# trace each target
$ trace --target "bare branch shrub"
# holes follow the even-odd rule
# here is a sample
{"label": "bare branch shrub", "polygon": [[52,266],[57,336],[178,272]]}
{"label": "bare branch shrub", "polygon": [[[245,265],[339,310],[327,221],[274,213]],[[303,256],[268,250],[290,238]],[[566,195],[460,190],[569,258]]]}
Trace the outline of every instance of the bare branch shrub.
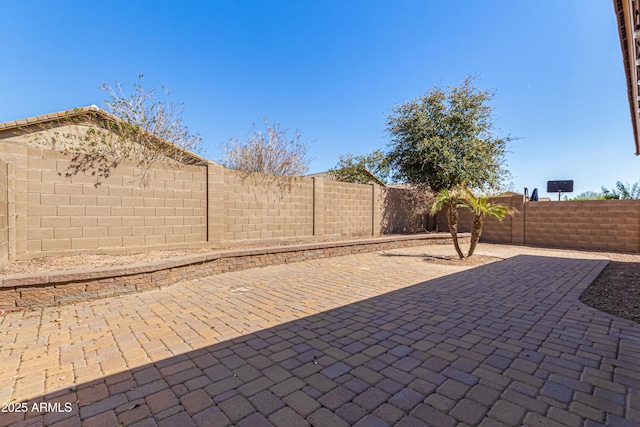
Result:
{"label": "bare branch shrub", "polygon": [[71,156],[70,164],[64,175],[68,177],[81,173],[96,177],[96,186],[111,175],[112,171],[125,160],[135,161],[141,170],[140,181],[146,184],[149,168],[157,162],[168,162],[174,164],[198,164],[205,161],[193,153],[198,151],[201,140],[199,134],[192,134],[182,122],[183,104],[177,104],[169,101],[169,91],[164,87],[164,100],[157,100],[154,89],[145,90],[140,83],[141,74],[131,94],[127,95],[118,82],[115,86],[104,84],[100,88],[108,93],[108,98],[105,102],[108,112],[92,107],[68,111],[65,115],[34,127],[23,127],[21,131],[30,134],[35,144],[47,148],[54,149]]}
{"label": "bare branch shrub", "polygon": [[252,132],[244,142],[236,139],[231,139],[221,147],[226,155],[223,164],[227,168],[247,173],[258,173],[277,176],[301,176],[307,174],[311,160],[307,155],[310,145],[302,139],[297,130],[292,140],[286,136],[287,130],[278,123],[271,124],[264,118],[266,132],[254,127]]}

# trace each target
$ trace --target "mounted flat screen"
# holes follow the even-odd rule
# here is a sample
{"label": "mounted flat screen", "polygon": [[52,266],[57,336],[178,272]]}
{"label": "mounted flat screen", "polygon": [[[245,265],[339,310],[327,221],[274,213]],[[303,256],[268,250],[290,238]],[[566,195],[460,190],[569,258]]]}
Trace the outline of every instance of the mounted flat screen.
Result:
{"label": "mounted flat screen", "polygon": [[547,193],[564,192],[573,192],[573,188],[574,182],[573,180],[561,180],[557,181],[547,181]]}

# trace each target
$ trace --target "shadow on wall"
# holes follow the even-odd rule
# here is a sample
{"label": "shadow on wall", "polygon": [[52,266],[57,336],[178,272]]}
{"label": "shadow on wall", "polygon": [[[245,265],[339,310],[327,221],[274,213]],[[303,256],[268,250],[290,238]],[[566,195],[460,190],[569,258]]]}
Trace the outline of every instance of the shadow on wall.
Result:
{"label": "shadow on wall", "polygon": [[[70,417],[83,425],[129,425],[145,419],[165,425],[200,425],[206,421],[216,425],[264,425],[267,418],[277,425],[302,423],[304,418],[313,424],[320,420],[339,422],[338,415],[352,425],[385,402],[395,405],[397,418],[392,424],[411,412],[428,423],[432,413],[422,402],[451,375],[473,385],[484,375],[494,375],[495,368],[504,371],[515,358],[541,360],[546,356],[538,351],[554,323],[564,314],[562,305],[557,303],[589,273],[593,261],[529,256],[517,256],[505,261],[489,264],[428,281],[242,336],[210,346],[38,397],[27,402],[28,413],[15,412],[2,417],[0,424],[5,426],[36,415],[30,411],[34,403],[59,404],[58,410],[43,415],[46,426]],[[504,333],[510,333],[512,342],[529,331],[541,340],[530,339],[519,353],[504,350]],[[578,278],[555,277],[559,264],[581,272]],[[571,311],[576,315],[588,316],[595,311],[578,303]],[[509,273],[510,280],[495,280],[496,275]],[[478,354],[488,358],[494,351],[496,361],[478,359]],[[456,366],[468,374],[447,366],[458,360]],[[492,366],[491,371],[481,368],[486,362]],[[539,322],[549,315],[554,321]],[[521,281],[538,284],[524,286]],[[437,413],[452,422],[445,413]]]}
{"label": "shadow on wall", "polygon": [[382,215],[381,234],[390,234],[416,233],[428,231],[436,231],[436,227],[433,223],[435,218],[430,216],[428,207],[431,201],[431,197],[427,192],[410,189],[388,187],[382,189]]}

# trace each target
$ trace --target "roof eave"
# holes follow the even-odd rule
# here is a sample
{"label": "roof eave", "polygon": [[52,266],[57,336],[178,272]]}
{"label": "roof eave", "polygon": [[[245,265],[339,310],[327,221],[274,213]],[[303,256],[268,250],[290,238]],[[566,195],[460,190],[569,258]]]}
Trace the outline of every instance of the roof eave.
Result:
{"label": "roof eave", "polygon": [[640,156],[640,127],[639,123],[640,115],[640,101],[638,87],[640,66],[637,62],[640,39],[636,40],[635,34],[636,28],[640,28],[640,22],[636,19],[638,8],[633,0],[613,0],[615,11],[616,13],[624,66],[627,83],[627,88],[635,145],[636,149],[635,154]]}

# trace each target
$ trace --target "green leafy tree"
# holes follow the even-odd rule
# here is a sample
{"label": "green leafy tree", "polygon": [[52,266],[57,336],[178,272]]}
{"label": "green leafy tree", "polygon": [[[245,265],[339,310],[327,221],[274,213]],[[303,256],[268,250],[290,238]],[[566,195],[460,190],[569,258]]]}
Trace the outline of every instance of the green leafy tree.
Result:
{"label": "green leafy tree", "polygon": [[339,162],[331,171],[339,181],[346,182],[365,184],[371,183],[372,179],[371,174],[379,178],[383,183],[387,183],[391,173],[388,160],[388,156],[382,150],[374,150],[373,152],[366,154],[355,156],[351,153],[344,156],[339,156]]}
{"label": "green leafy tree", "polygon": [[482,90],[474,86],[472,77],[467,77],[459,86],[445,90],[439,86],[434,86],[429,92],[402,104],[394,106],[387,120],[386,129],[391,138],[389,146],[389,165],[394,171],[394,176],[397,180],[426,185],[436,192],[446,189],[451,189],[464,183],[471,188],[488,189],[498,187],[508,174],[504,166],[506,146],[511,137],[496,137],[492,106],[488,105],[494,96],[493,92]]}
{"label": "green leafy tree", "polygon": [[602,193],[600,193],[592,191],[587,191],[582,193],[581,193],[572,198],[567,198],[569,197],[565,196],[564,200],[572,201],[591,200],[601,200],[606,199],[605,195]]}
{"label": "green leafy tree", "polygon": [[473,77],[467,77],[460,85],[446,90],[436,84],[429,92],[402,104],[393,106],[385,127],[391,139],[389,146],[388,161],[395,179],[431,189],[436,195],[436,202],[431,206],[434,211],[447,205],[449,226],[458,255],[463,258],[457,239],[457,210],[465,188],[475,188],[489,191],[499,189],[501,184],[510,175],[504,166],[506,145],[512,138],[496,136],[492,107],[488,104],[493,98],[493,92],[479,89],[473,83]]}
{"label": "green leafy tree", "polygon": [[474,213],[470,245],[467,257],[471,257],[473,254],[482,234],[484,219],[488,217],[492,217],[502,221],[506,215],[513,216],[517,211],[505,205],[491,202],[488,197],[482,196],[476,197],[472,192],[468,191],[467,195],[464,199],[458,206],[469,210]]}
{"label": "green leafy tree", "polygon": [[620,199],[624,200],[633,199],[640,199],[640,181],[639,181],[632,185],[628,184],[624,185],[621,181],[617,181],[615,188],[609,190],[603,186],[602,189],[603,195],[605,199]]}

